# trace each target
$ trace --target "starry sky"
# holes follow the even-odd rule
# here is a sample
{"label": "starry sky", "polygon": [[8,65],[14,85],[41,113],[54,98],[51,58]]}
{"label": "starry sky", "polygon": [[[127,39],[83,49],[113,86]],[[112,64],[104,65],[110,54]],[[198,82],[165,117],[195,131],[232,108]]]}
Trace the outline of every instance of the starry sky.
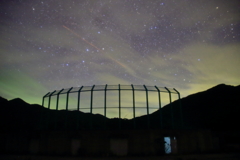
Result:
{"label": "starry sky", "polygon": [[27,102],[41,104],[42,96],[51,91],[73,87],[112,84],[133,84],[175,88],[180,92],[182,97],[205,90],[221,83],[232,85],[239,85],[240,75],[240,1],[234,0],[107,0],[1,0],[0,5],[0,95],[6,99],[21,98]]}

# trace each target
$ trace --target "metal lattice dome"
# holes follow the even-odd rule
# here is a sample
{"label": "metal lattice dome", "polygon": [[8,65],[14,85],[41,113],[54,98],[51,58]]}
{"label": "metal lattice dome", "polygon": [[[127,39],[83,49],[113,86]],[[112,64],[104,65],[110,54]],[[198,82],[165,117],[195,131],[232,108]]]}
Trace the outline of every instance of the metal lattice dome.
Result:
{"label": "metal lattice dome", "polygon": [[[79,111],[84,112],[82,113],[99,114],[111,118],[126,119],[124,118],[132,119],[134,122],[136,118],[144,115],[148,117],[151,114],[158,110],[161,110],[164,105],[169,103],[171,104],[173,99],[180,100],[180,93],[174,88],[140,85],[122,85],[97,85],[89,86],[73,87],[65,89],[57,90],[47,93],[43,98],[42,102],[42,106],[46,105],[47,108],[52,110]],[[148,125],[150,122],[149,118],[147,118]],[[159,116],[160,120],[162,118],[160,114]],[[48,100],[46,103],[46,98]]]}

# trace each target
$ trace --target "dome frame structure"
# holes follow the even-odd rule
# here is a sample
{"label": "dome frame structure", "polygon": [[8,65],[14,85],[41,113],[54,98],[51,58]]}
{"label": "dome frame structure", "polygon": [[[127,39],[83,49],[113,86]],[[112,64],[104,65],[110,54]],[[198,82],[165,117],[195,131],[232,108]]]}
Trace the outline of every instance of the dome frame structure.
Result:
{"label": "dome frame structure", "polygon": [[[138,92],[145,92],[146,104],[146,112],[148,127],[150,123],[149,117],[150,113],[149,111],[151,108],[149,105],[149,92],[157,92],[158,96],[158,108],[154,108],[160,110],[160,112],[162,108],[161,97],[161,93],[165,93],[168,94],[169,99],[169,103],[171,107],[171,111],[172,109],[172,94],[176,94],[180,103],[179,102],[181,122],[182,120],[182,111],[181,106],[180,95],[179,91],[174,88],[160,87],[155,86],[137,85],[119,85],[121,84],[115,85],[109,85],[105,84],[107,85],[97,85],[89,86],[73,87],[59,90],[55,90],[44,95],[42,99],[42,106],[44,107],[45,103],[45,99],[48,98],[48,103],[46,108],[50,109],[51,107],[52,97],[56,95],[56,106],[55,110],[59,110],[59,103],[60,95],[66,94],[66,103],[65,110],[68,111],[69,109],[69,95],[72,93],[77,93],[77,105],[76,110],[80,112],[81,93],[86,92],[90,92],[90,98],[89,96],[90,104],[89,108],[90,110],[90,114],[93,114],[94,93],[98,91],[103,91],[104,93],[104,112],[103,116],[107,117],[107,110],[110,108],[114,108],[119,111],[118,112],[118,117],[116,118],[122,119],[122,112],[121,110],[126,107],[121,106],[122,101],[124,101],[124,99],[122,99],[122,92],[125,91],[131,91],[132,93],[132,106],[127,108],[132,108],[132,113],[134,124],[135,124],[136,112],[137,106],[136,107],[135,93]],[[116,107],[108,107],[107,104],[107,93],[110,91],[116,91],[118,94],[118,106]],[[173,113],[171,113],[171,122],[174,129],[174,120]],[[160,113],[160,120],[161,118],[161,112]],[[182,121],[182,125],[183,127],[183,123]]]}

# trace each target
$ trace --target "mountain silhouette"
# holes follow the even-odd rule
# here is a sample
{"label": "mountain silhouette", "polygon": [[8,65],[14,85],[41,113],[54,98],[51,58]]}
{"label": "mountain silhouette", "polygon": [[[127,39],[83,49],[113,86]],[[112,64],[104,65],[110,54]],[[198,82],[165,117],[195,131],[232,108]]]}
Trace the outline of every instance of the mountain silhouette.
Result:
{"label": "mountain silhouette", "polygon": [[193,94],[179,100],[177,100],[165,106],[161,109],[151,114],[138,117],[129,120],[116,118],[110,119],[98,114],[84,113],[80,111],[52,110],[48,109],[36,104],[29,104],[18,98],[9,101],[1,97],[0,98],[0,126],[2,130],[40,130],[44,129],[51,130],[73,130],[96,129],[120,129],[118,128],[127,129],[133,129],[131,128],[142,129],[149,128],[153,129],[157,128],[168,129],[195,129],[226,130],[240,130],[240,126],[236,123],[240,121],[240,85],[235,87],[229,85],[221,84],[205,91]]}
{"label": "mountain silhouette", "polygon": [[[193,94],[181,99],[182,111],[182,118],[185,128],[194,129],[200,129],[221,130],[240,130],[240,126],[235,124],[240,121],[240,85],[235,87],[233,86],[222,84],[216,86],[205,91]],[[163,118],[165,121],[169,121],[171,104],[173,108],[173,116],[179,116],[178,112],[180,112],[178,105],[179,101],[178,100],[170,104],[169,104],[162,108]],[[179,125],[181,119],[177,117],[174,121],[176,125]],[[156,116],[159,114],[159,110],[151,115],[152,116]]]}

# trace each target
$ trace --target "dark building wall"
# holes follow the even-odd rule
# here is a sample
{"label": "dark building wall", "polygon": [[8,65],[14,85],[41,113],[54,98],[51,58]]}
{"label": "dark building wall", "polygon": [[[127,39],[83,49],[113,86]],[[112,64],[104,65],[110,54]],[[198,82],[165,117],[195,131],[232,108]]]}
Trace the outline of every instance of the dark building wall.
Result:
{"label": "dark building wall", "polygon": [[184,131],[180,132],[177,136],[177,139],[178,153],[200,153],[209,152],[213,150],[213,145],[212,136],[210,131],[203,130],[199,130],[197,131]]}
{"label": "dark building wall", "polygon": [[160,155],[165,154],[165,148],[164,137],[170,137],[171,141],[171,152],[175,154],[200,153],[212,151],[213,149],[213,143],[210,131],[205,131],[201,130],[197,131],[175,130],[94,130],[88,131],[49,131],[29,132],[1,133],[1,138],[2,142],[0,151],[3,153],[25,153],[45,155],[69,155],[90,156],[94,155],[99,156],[115,155],[119,156],[132,155]]}

